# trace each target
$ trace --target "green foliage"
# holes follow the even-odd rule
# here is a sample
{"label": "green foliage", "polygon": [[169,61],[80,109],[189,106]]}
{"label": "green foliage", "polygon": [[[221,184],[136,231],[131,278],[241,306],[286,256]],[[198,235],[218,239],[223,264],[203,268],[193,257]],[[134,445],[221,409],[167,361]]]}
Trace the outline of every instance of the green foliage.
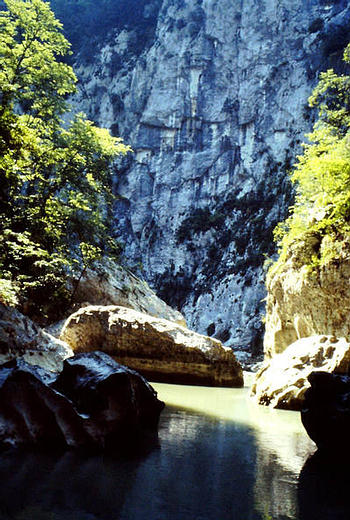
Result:
{"label": "green foliage", "polygon": [[179,244],[184,241],[194,234],[203,233],[213,228],[217,229],[221,228],[224,224],[225,220],[225,214],[218,212],[211,212],[208,206],[204,208],[199,208],[194,211],[193,214],[184,219],[177,232],[177,240]]}
{"label": "green foliage", "polygon": [[2,111],[15,102],[19,102],[29,109],[32,117],[49,118],[66,110],[65,95],[74,92],[76,79],[71,68],[55,58],[66,55],[69,51],[70,45],[60,32],[62,25],[55,18],[48,4],[40,0],[5,0],[7,10],[0,12],[0,30],[1,34],[0,49],[2,68],[0,72],[0,87],[2,99]]}
{"label": "green foliage", "polygon": [[[282,266],[291,253],[299,265],[308,267],[306,272],[332,261],[339,259],[344,253],[344,243],[350,235],[350,75],[338,75],[332,69],[320,74],[320,80],[309,100],[310,106],[318,106],[319,118],[311,133],[307,136],[310,142],[304,145],[304,153],[299,157],[294,169],[291,173],[291,180],[296,186],[296,202],[290,209],[290,217],[276,228],[275,236],[280,248],[280,257],[273,270]],[[350,65],[350,44],[344,51],[344,62]]]}
{"label": "green foliage", "polygon": [[[42,0],[5,0],[7,9],[0,12],[0,57],[2,64],[0,75],[0,209],[1,213],[0,276],[11,281],[21,297],[21,302],[32,313],[50,313],[50,307],[57,311],[69,302],[70,296],[66,282],[68,275],[78,275],[104,253],[115,252],[118,247],[108,235],[108,219],[113,198],[111,190],[111,174],[114,158],[131,150],[118,138],[112,137],[107,130],[96,127],[81,114],[71,115],[66,96],[75,91],[76,80],[72,69],[60,59],[69,52],[69,44],[61,32],[62,25],[56,20],[47,3]],[[62,115],[71,123],[62,123]]]}
{"label": "green foliage", "polygon": [[11,281],[11,280],[0,278],[0,303],[10,306],[16,306],[18,303],[18,301],[16,289]]}

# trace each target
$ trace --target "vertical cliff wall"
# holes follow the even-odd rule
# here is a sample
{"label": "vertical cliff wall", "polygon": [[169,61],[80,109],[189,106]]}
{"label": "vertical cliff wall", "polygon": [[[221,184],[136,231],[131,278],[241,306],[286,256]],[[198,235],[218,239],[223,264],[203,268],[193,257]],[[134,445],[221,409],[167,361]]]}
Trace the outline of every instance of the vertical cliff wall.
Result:
{"label": "vertical cliff wall", "polygon": [[105,35],[96,45],[94,58],[89,63],[78,57],[76,68],[80,81],[80,91],[75,104],[96,121],[124,138],[134,148],[134,154],[116,177],[117,202],[115,220],[129,264],[142,264],[143,275],[166,301],[182,310],[190,326],[201,333],[213,335],[237,349],[255,351],[260,349],[265,295],[263,264],[266,255],[273,253],[272,228],[284,217],[292,196],[286,174],[300,148],[304,133],[310,129],[313,116],[308,109],[307,100],[320,71],[337,61],[347,40],[350,13],[346,1],[328,2],[321,0],[143,0],[142,24],[148,31],[140,32],[137,21],[123,25]]}

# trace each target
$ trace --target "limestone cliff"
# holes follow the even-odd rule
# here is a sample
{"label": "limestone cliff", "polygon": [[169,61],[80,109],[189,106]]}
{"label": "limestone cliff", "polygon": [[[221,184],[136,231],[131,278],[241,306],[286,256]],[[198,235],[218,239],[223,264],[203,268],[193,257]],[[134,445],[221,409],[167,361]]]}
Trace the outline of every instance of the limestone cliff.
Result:
{"label": "limestone cliff", "polygon": [[343,251],[339,251],[339,258],[312,270],[307,265],[307,251],[311,253],[313,244],[312,237],[306,237],[306,240],[291,248],[288,260],[284,264],[270,274],[267,284],[268,292],[266,312],[266,330],[264,342],[265,357],[270,357],[285,350],[291,343],[300,338],[320,334],[329,334],[339,337],[350,338],[350,289],[349,285],[350,273],[349,242],[343,241]]}
{"label": "limestone cliff", "polygon": [[78,56],[76,67],[81,87],[74,103],[97,122],[123,137],[136,151],[115,178],[115,189],[119,197],[115,210],[116,227],[124,244],[127,261],[135,265],[142,261],[141,271],[161,297],[184,313],[190,327],[201,333],[212,335],[237,349],[252,350],[260,349],[264,291],[263,255],[273,253],[271,233],[277,222],[283,219],[292,197],[285,173],[293,162],[304,133],[310,129],[313,116],[308,110],[307,99],[317,79],[318,71],[336,63],[346,42],[350,16],[350,7],[346,1],[328,2],[324,0],[238,0],[141,0],[144,7],[140,23],[149,23],[147,33],[141,33],[137,24],[120,23],[97,41],[94,56],[89,62]]}

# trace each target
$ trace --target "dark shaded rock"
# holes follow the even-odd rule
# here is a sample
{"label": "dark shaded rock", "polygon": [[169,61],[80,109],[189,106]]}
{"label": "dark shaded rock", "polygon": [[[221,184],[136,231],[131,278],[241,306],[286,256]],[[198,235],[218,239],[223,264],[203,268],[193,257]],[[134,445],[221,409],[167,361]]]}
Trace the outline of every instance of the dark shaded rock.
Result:
{"label": "dark shaded rock", "polygon": [[107,354],[100,352],[82,353],[66,360],[64,364],[64,369],[52,386],[68,397],[74,404],[78,412],[90,417],[89,430],[90,435],[98,441],[102,434],[104,444],[112,446],[116,436],[126,438],[134,434],[152,434],[157,431],[159,415],[165,404],[157,399],[156,393],[146,380],[137,372],[117,363]]}
{"label": "dark shaded rock", "polygon": [[322,452],[343,457],[348,456],[348,446],[350,434],[350,377],[346,375],[339,375],[321,371],[311,373],[308,378],[311,386],[305,393],[305,400],[301,415],[302,422],[308,434]]}
{"label": "dark shaded rock", "polygon": [[119,451],[144,441],[156,440],[159,416],[164,404],[157,399],[156,393],[143,377],[136,372],[120,365],[104,353],[94,352],[76,356],[66,361],[62,372],[59,376],[29,364],[22,360],[13,360],[1,366],[0,371],[0,440],[2,444],[14,446],[32,444],[48,447],[76,447],[109,449]]}
{"label": "dark shaded rock", "polygon": [[298,494],[299,520],[348,520],[350,517],[350,507],[349,496],[350,476],[347,464],[344,464],[342,459],[333,459],[317,450],[305,463],[299,476],[298,485]]}

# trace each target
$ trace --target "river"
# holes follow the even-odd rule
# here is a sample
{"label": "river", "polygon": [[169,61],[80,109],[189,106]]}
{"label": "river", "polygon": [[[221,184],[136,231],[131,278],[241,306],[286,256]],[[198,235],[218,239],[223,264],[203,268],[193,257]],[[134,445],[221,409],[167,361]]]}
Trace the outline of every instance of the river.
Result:
{"label": "river", "polygon": [[0,520],[282,520],[321,520],[350,518],[347,502],[349,488],[344,489],[344,496],[328,497],[329,475],[319,478],[312,457],[305,463],[316,448],[301,426],[299,413],[274,410],[255,405],[248,397],[248,389],[224,389],[161,384],[153,384],[160,396],[167,404],[161,418],[159,432],[159,446],[148,453],[131,459],[103,455],[87,456],[69,451],[63,454],[27,453],[17,450],[7,450],[0,455]]}

